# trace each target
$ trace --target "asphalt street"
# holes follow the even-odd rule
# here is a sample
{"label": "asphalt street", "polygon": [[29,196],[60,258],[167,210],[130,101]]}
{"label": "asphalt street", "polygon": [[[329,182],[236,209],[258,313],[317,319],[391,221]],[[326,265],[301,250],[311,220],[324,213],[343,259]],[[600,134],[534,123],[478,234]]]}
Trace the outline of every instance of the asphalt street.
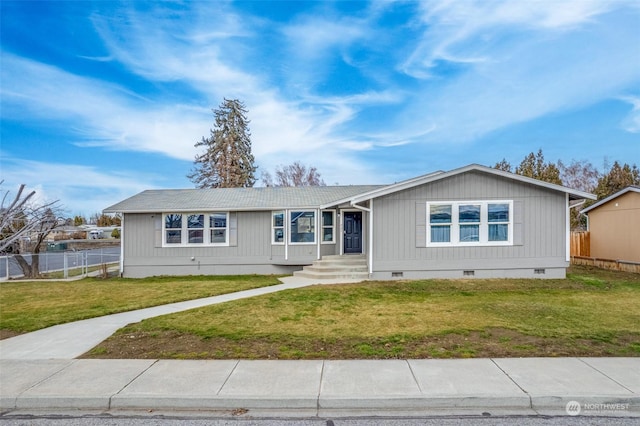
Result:
{"label": "asphalt street", "polygon": [[47,425],[66,426],[183,426],[189,425],[198,426],[456,426],[467,425],[490,426],[585,426],[589,425],[608,426],[634,426],[639,424],[638,418],[594,417],[557,417],[525,416],[488,417],[463,417],[465,416],[410,418],[406,417],[384,418],[375,417],[320,419],[292,419],[274,418],[268,419],[197,417],[193,416],[185,417],[169,417],[149,415],[144,417],[136,416],[124,416],[118,417],[98,415],[72,416],[59,415],[38,417],[30,416],[0,416],[1,425],[12,426],[43,426]]}

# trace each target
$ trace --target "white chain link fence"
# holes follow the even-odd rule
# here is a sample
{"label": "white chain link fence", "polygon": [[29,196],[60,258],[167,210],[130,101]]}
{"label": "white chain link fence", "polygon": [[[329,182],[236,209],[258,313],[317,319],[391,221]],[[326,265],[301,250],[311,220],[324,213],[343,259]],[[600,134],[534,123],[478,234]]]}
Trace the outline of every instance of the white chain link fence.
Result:
{"label": "white chain link fence", "polygon": [[[38,257],[40,275],[44,278],[67,278],[75,276],[86,276],[89,272],[102,270],[106,271],[106,268],[118,264],[120,260],[120,247],[109,247],[100,249],[77,251],[46,252],[38,254],[23,254],[22,257],[30,266],[33,265],[34,257]],[[23,278],[25,273],[19,263],[16,255],[0,256],[0,281],[6,281],[10,279],[14,279]]]}

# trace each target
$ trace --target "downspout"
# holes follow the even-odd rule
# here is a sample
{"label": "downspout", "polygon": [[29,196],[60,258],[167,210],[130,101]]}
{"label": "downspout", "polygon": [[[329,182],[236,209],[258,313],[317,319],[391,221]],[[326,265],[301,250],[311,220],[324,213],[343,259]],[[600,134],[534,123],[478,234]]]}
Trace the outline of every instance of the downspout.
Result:
{"label": "downspout", "polygon": [[368,237],[368,247],[369,245],[368,255],[369,275],[371,275],[373,270],[373,199],[369,199],[370,207],[368,208],[357,204],[352,201],[350,205],[355,208],[369,213],[368,228],[369,228]]}
{"label": "downspout", "polygon": [[[567,210],[567,217],[568,215],[567,224],[567,236],[568,234],[567,241],[567,261],[570,261],[570,236],[571,232],[570,225],[570,210],[573,208],[581,206],[586,202],[586,199],[583,199],[579,202],[573,205],[569,205],[569,196],[567,192],[566,194],[568,207]],[[587,217],[587,231],[589,227],[588,219],[588,215]]]}
{"label": "downspout", "polygon": [[566,218],[565,222],[566,230],[566,261],[570,263],[570,211],[571,207],[569,203],[569,193],[567,192],[565,193],[566,203]]}
{"label": "downspout", "polygon": [[285,257],[285,261],[288,260],[288,248],[289,244],[288,244],[290,232],[290,221],[288,220],[289,214],[289,210],[285,208],[284,213],[284,233],[284,240],[285,248],[284,246],[285,254],[284,252]]}
{"label": "downspout", "polygon": [[322,224],[322,219],[321,215],[322,215],[320,208],[315,211],[317,212],[315,220],[315,227],[316,233],[315,231],[317,246],[317,260],[321,260],[321,246],[322,230],[318,225]]}
{"label": "downspout", "polygon": [[124,268],[124,245],[125,239],[124,241],[125,229],[125,218],[126,214],[124,212],[122,215],[121,222],[121,226],[120,237],[121,241],[120,246],[120,274],[121,278],[123,276]]}

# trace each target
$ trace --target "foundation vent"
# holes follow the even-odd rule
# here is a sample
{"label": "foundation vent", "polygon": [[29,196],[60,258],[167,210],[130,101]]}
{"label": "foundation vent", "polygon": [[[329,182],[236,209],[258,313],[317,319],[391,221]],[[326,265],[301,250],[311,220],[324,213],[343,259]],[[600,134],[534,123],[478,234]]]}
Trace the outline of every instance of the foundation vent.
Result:
{"label": "foundation vent", "polygon": [[464,270],[463,272],[463,276],[475,276],[475,271],[473,270]]}
{"label": "foundation vent", "polygon": [[392,272],[391,274],[392,278],[395,277],[403,277],[403,272]]}
{"label": "foundation vent", "polygon": [[546,272],[544,268],[536,268],[538,269],[534,269],[534,274],[545,274]]}

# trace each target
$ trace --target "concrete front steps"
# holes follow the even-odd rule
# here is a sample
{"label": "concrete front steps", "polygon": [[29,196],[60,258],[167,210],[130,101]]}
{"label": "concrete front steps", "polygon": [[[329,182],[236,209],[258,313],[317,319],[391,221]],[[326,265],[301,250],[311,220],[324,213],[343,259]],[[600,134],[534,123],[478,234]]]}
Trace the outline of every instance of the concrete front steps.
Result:
{"label": "concrete front steps", "polygon": [[328,255],[319,260],[314,261],[312,265],[305,266],[302,271],[295,271],[293,276],[322,280],[348,279],[352,280],[356,279],[367,280],[369,277],[366,255]]}

